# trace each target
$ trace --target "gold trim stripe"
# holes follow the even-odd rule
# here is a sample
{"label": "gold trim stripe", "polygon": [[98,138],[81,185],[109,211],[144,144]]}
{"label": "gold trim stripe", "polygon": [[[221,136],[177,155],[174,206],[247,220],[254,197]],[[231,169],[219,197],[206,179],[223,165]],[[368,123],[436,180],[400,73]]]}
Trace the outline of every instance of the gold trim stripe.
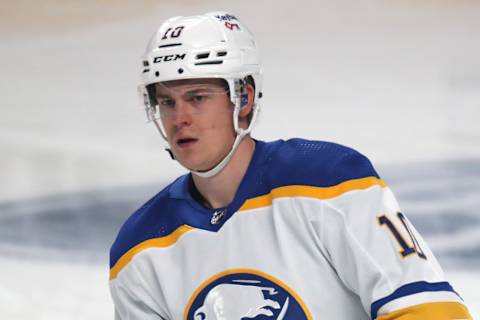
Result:
{"label": "gold trim stripe", "polygon": [[436,302],[432,303],[426,303],[406,308],[384,315],[378,316],[376,320],[393,320],[397,319],[408,320],[424,319],[445,320],[471,320],[473,319],[468,310],[463,304],[456,302]]}
{"label": "gold trim stripe", "polygon": [[116,263],[110,270],[110,280],[114,279],[118,274],[132,259],[135,255],[144,250],[149,248],[156,247],[154,248],[167,247],[173,245],[184,233],[195,228],[186,225],[182,225],[170,234],[166,236],[158,238],[147,240],[135,246],[126,252]]}
{"label": "gold trim stripe", "polygon": [[277,198],[292,197],[302,197],[322,199],[331,199],[350,191],[367,189],[373,186],[377,185],[383,188],[387,186],[382,180],[375,177],[367,177],[365,178],[355,179],[349,180],[334,186],[328,187],[320,187],[297,185],[284,186],[272,189],[271,193],[247,200],[241,207],[239,211],[249,210],[272,205],[272,200]]}
{"label": "gold trim stripe", "polygon": [[[242,211],[270,206],[273,199],[288,197],[302,197],[322,199],[330,199],[350,191],[366,189],[377,185],[383,188],[387,185],[381,180],[375,177],[367,177],[365,178],[355,179],[349,180],[334,186],[328,187],[320,187],[297,185],[285,186],[272,189],[270,193],[265,195],[246,200],[239,210]],[[110,280],[114,279],[118,274],[131,260],[135,255],[144,250],[153,247],[167,247],[173,245],[184,233],[195,228],[187,225],[182,225],[170,234],[164,237],[147,240],[135,246],[125,253],[110,270]]]}

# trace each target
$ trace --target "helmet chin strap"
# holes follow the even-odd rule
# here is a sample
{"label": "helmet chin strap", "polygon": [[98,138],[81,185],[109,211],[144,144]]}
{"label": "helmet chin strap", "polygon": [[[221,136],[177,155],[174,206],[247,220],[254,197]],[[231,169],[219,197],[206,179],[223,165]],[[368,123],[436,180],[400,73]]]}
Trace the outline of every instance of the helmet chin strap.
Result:
{"label": "helmet chin strap", "polygon": [[200,177],[205,178],[209,178],[214,176],[221,172],[226,166],[230,161],[234,154],[244,137],[250,133],[252,129],[258,113],[259,108],[255,102],[252,108],[253,115],[249,125],[247,129],[239,128],[239,115],[241,108],[241,102],[237,101],[233,114],[233,118],[234,128],[237,135],[229,153],[219,163],[209,170],[205,171],[197,171],[186,168],[194,174]]}
{"label": "helmet chin strap", "polygon": [[[247,129],[240,128],[238,119],[239,113],[241,109],[239,100],[235,105],[233,114],[233,118],[234,128],[236,133],[236,137],[228,154],[217,164],[212,168],[206,171],[199,171],[193,170],[187,167],[180,163],[183,167],[190,171],[191,173],[203,178],[209,178],[214,176],[221,172],[229,162],[243,139],[247,135],[251,132],[259,110],[257,103],[255,103],[252,110],[253,114],[249,125]],[[155,125],[163,138],[167,141],[166,136],[157,120],[155,118],[154,121]],[[165,147],[166,151],[169,152],[170,156],[175,159],[173,154],[169,147]]]}
{"label": "helmet chin strap", "polygon": [[214,176],[221,172],[229,162],[233,156],[236,150],[245,136],[247,134],[245,130],[241,129],[241,133],[237,133],[235,140],[229,153],[215,166],[209,170],[205,171],[196,171],[189,169],[192,173],[200,177],[205,178],[209,178]]}

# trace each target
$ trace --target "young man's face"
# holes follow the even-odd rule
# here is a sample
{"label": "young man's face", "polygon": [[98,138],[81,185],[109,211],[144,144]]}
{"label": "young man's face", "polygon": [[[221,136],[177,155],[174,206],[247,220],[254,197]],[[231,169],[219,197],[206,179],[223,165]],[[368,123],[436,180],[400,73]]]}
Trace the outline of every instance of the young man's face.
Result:
{"label": "young man's face", "polygon": [[210,169],[222,160],[229,152],[235,138],[232,115],[233,111],[233,105],[230,100],[224,81],[219,79],[193,79],[170,81],[155,85],[156,97],[159,105],[162,124],[165,130],[170,147],[176,158],[183,166],[196,171],[205,171]]}

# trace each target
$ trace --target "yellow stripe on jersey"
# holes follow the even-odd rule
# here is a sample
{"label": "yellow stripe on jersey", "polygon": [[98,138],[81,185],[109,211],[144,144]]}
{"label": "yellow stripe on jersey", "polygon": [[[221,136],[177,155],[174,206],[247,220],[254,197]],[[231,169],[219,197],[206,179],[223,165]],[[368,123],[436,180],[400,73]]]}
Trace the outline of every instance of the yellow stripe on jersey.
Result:
{"label": "yellow stripe on jersey", "polygon": [[427,303],[414,306],[403,309],[384,315],[377,317],[377,320],[471,320],[473,319],[467,309],[463,304],[456,302],[437,302],[433,303]]}
{"label": "yellow stripe on jersey", "polygon": [[168,235],[163,237],[147,240],[135,246],[126,252],[116,263],[110,270],[110,280],[114,279],[118,274],[131,260],[135,255],[144,250],[149,248],[153,248],[166,247],[173,245],[184,233],[193,229],[194,228],[187,225],[182,225],[174,231]]}
{"label": "yellow stripe on jersey", "polygon": [[[240,211],[269,206],[272,204],[272,200],[276,198],[295,197],[303,197],[323,199],[328,199],[336,197],[346,192],[350,191],[366,189],[373,186],[386,187],[386,184],[381,180],[375,177],[364,178],[349,180],[334,186],[328,187],[318,187],[297,185],[285,186],[272,189],[270,193],[265,195],[246,200],[239,210]],[[168,235],[164,237],[147,240],[137,245],[126,252],[116,263],[110,270],[110,280],[114,279],[117,275],[131,260],[135,255],[144,250],[153,247],[167,247],[174,244],[184,233],[195,228],[187,225],[183,225]]]}
{"label": "yellow stripe on jersey", "polygon": [[302,197],[322,199],[330,199],[350,191],[367,189],[367,188],[378,185],[383,188],[387,186],[382,180],[375,177],[367,177],[365,178],[355,179],[349,180],[334,186],[328,187],[320,187],[297,185],[284,186],[272,189],[271,193],[247,200],[238,211],[254,209],[269,206],[272,204],[272,200],[277,198],[292,197]]}

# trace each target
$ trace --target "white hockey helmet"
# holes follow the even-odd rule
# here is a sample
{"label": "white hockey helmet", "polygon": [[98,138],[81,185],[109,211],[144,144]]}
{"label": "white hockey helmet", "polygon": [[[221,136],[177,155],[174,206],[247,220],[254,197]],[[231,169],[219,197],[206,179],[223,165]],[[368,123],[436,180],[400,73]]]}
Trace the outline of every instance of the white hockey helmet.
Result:
{"label": "white hockey helmet", "polygon": [[[199,172],[186,168],[193,173],[203,177],[210,177],[215,175],[223,169],[233,155],[244,136],[250,133],[259,110],[258,100],[262,95],[262,85],[260,61],[259,54],[255,40],[251,32],[234,16],[224,12],[211,12],[202,15],[170,18],[160,26],[151,39],[142,60],[141,82],[139,86],[139,92],[146,111],[148,120],[153,121],[167,143],[166,149],[171,153],[161,122],[159,109],[154,95],[153,84],[161,82],[184,79],[209,78],[218,78],[227,81],[230,98],[234,106],[233,115],[233,120],[236,138],[228,155],[211,170]],[[252,117],[247,129],[240,128],[238,124],[238,116],[246,98],[244,87],[247,80],[253,80],[255,89],[254,105],[252,111]]]}

